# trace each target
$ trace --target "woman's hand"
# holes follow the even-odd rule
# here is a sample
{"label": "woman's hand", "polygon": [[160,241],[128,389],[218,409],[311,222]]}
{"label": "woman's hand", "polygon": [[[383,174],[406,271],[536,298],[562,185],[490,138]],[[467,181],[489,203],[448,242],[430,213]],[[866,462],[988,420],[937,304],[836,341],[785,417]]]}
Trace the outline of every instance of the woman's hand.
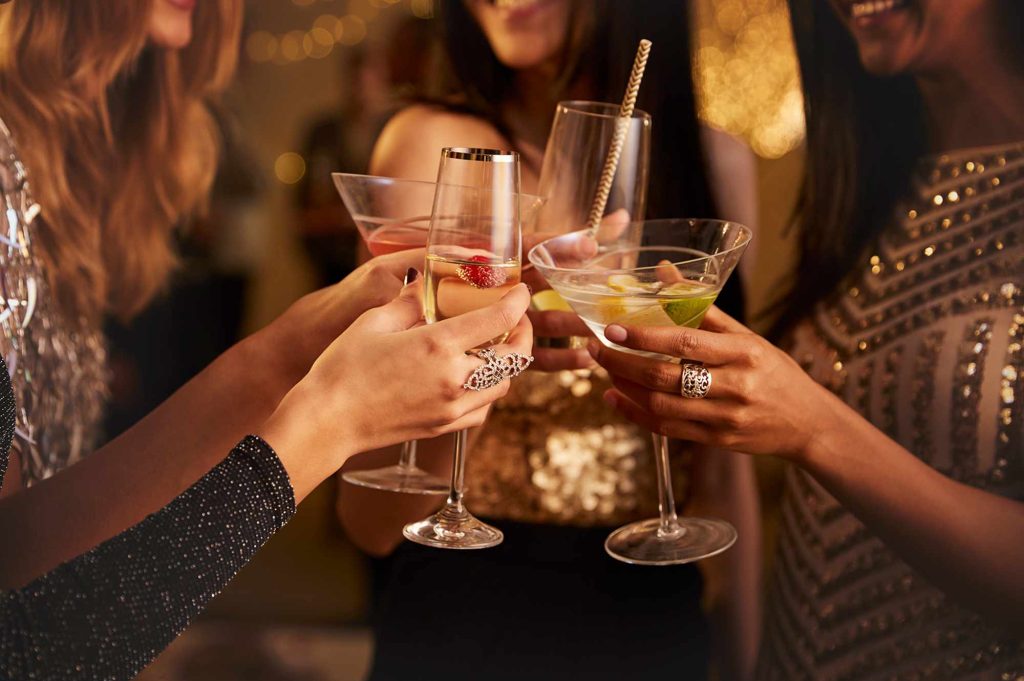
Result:
{"label": "woman's hand", "polygon": [[588,346],[596,361],[609,371],[616,387],[606,392],[605,400],[631,420],[657,433],[752,454],[771,454],[802,460],[818,437],[832,429],[845,405],[805,373],[788,355],[714,307],[707,314],[702,329],[610,325],[604,332],[607,338],[618,345],[703,363],[713,378],[706,398],[686,398],[681,395],[681,365],[609,349],[595,340]]}
{"label": "woman's hand", "polygon": [[278,452],[292,477],[297,496],[301,493],[291,466],[311,469],[306,477],[317,483],[339,468],[350,455],[407,440],[432,438],[453,431],[482,425],[490,404],[507,393],[509,381],[476,393],[463,387],[472,372],[483,364],[483,360],[467,352],[511,331],[507,342],[493,348],[499,356],[513,352],[529,354],[533,336],[525,312],[530,299],[526,286],[518,286],[493,305],[430,325],[421,325],[422,309],[420,282],[407,286],[393,302],[364,314],[325,350],[304,379],[288,394],[260,433]]}
{"label": "woman's hand", "polygon": [[[592,333],[583,321],[562,301],[558,309],[539,309],[533,306],[529,312],[535,338],[560,339],[564,341],[572,337],[592,337]],[[586,351],[579,349],[562,348],[535,344],[533,351],[535,359],[532,369],[548,372],[592,368],[595,364]],[[604,240],[614,241],[619,238],[629,225],[629,214],[621,208],[602,219],[597,237],[566,241],[566,246],[572,249],[582,261],[597,254],[600,243]],[[551,287],[530,263],[523,270],[523,279],[536,294]],[[560,235],[555,232],[538,232],[524,236],[523,250],[526,255],[535,246],[544,241]]]}
{"label": "woman's hand", "polygon": [[301,378],[329,344],[364,312],[392,301],[402,288],[403,277],[410,268],[422,268],[425,256],[425,249],[413,249],[371,259],[337,283],[304,296],[294,303],[280,316],[253,337],[262,349],[261,355],[272,360],[274,369],[281,373],[289,388]]}

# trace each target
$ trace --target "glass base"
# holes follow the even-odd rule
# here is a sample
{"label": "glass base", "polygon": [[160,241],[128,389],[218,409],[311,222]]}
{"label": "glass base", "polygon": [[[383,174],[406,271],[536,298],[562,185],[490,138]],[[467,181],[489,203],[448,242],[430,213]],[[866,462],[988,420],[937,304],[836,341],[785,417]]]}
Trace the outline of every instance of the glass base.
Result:
{"label": "glass base", "polygon": [[449,491],[448,481],[415,467],[395,465],[386,467],[368,470],[349,471],[342,473],[342,478],[345,482],[362,487],[399,493],[427,495],[446,495]]}
{"label": "glass base", "polygon": [[631,564],[644,565],[670,565],[685,564],[722,553],[733,545],[737,538],[737,532],[731,524],[722,520],[686,517],[678,519],[674,531],[666,533],[661,531],[661,519],[653,519],[635,522],[615,530],[605,541],[606,552],[615,559]]}
{"label": "glass base", "polygon": [[464,508],[447,504],[438,513],[425,520],[406,525],[403,531],[405,538],[416,543],[437,548],[452,549],[480,549],[494,547],[503,542],[503,532],[482,522],[474,517]]}

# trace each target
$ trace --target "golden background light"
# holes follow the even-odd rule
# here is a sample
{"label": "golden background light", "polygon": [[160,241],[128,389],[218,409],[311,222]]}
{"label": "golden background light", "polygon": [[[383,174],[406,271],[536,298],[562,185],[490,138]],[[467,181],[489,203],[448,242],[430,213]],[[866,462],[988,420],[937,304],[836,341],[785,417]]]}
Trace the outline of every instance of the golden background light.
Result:
{"label": "golden background light", "polygon": [[785,0],[697,0],[696,54],[694,67],[700,117],[711,125],[744,139],[757,154],[765,158],[779,158],[803,142],[804,134],[803,106],[798,67]]}
{"label": "golden background light", "polygon": [[305,175],[306,165],[304,158],[300,155],[294,152],[285,152],[278,156],[274,165],[274,171],[276,176],[279,181],[285,184],[295,184]]}

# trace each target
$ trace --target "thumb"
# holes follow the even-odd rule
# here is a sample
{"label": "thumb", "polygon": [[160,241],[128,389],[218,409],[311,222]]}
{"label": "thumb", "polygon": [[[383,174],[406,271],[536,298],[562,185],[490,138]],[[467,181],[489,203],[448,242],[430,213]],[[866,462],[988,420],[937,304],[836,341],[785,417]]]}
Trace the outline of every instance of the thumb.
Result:
{"label": "thumb", "polygon": [[421,321],[423,316],[422,285],[422,278],[416,270],[411,268],[406,278],[407,282],[398,295],[391,302],[367,312],[364,316],[364,324],[369,328],[382,333],[403,331],[411,328]]}

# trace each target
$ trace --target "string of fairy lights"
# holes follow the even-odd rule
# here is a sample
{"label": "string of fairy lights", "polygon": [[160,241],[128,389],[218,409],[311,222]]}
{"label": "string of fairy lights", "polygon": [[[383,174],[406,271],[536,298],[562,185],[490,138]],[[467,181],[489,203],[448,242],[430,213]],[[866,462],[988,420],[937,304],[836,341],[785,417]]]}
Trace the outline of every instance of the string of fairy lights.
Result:
{"label": "string of fairy lights", "polygon": [[[338,46],[347,47],[357,46],[366,38],[371,24],[382,11],[387,11],[397,7],[404,7],[417,18],[430,19],[434,14],[434,0],[351,0],[341,3],[336,0],[290,0],[294,5],[314,9],[322,7],[325,11],[316,16],[308,26],[279,33],[263,30],[254,31],[246,37],[245,52],[249,60],[256,63],[267,63],[283,66],[299,63],[307,59],[322,59],[328,57]],[[344,4],[344,12],[336,12],[336,5]]]}

